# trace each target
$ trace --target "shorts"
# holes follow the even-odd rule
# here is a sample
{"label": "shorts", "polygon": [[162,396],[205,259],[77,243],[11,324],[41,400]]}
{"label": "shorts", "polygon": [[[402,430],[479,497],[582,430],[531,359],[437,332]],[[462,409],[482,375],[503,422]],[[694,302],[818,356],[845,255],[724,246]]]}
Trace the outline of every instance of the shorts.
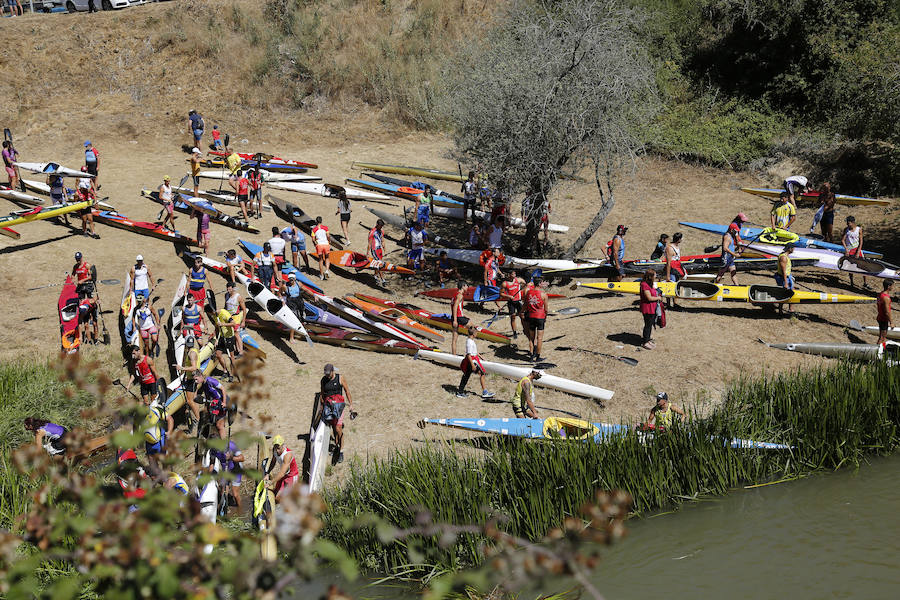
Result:
{"label": "shorts", "polygon": [[514,301],[516,300],[507,300],[507,306],[511,315],[520,313],[524,305],[523,300]]}
{"label": "shorts", "polygon": [[194,186],[195,186],[199,187],[200,183],[200,177],[196,175],[192,175],[191,178]]}
{"label": "shorts", "polygon": [[[777,285],[783,287],[785,282],[784,277],[780,274],[776,274],[774,277]],[[787,278],[787,289],[794,290],[794,278],[791,274]]]}
{"label": "shorts", "polygon": [[625,277],[625,272],[624,263],[617,267],[617,268],[619,276]]}
{"label": "shorts", "polygon": [[849,249],[847,252],[848,257],[849,256],[859,256],[861,255],[860,248],[858,245],[857,247]]}
{"label": "shorts", "polygon": [[208,410],[209,414],[210,421],[214,424],[218,422],[226,417],[228,411],[223,407],[214,413]]}
{"label": "shorts", "polygon": [[298,242],[291,241],[290,247],[292,252],[296,253],[297,252],[305,252],[306,248],[305,239],[301,237]]}
{"label": "shorts", "polygon": [[296,483],[299,479],[299,474],[292,476],[287,476],[282,479],[276,483],[274,493],[277,495],[281,491],[286,488]]}
{"label": "shorts", "polygon": [[152,397],[158,394],[157,382],[147,383],[141,382],[140,386],[140,390],[141,396],[145,396]]}
{"label": "shorts", "polygon": [[249,196],[251,200],[255,199],[257,200],[261,200],[262,196],[261,195],[261,189],[251,189],[250,192]]}
{"label": "shorts", "polygon": [[[189,289],[188,291],[194,298],[196,302],[201,304],[205,303],[206,297],[206,292],[204,287],[199,289]],[[195,326],[196,331],[197,326]]]}
{"label": "shorts", "polygon": [[424,256],[424,252],[423,248],[415,248],[408,251],[408,260],[413,261],[418,261],[422,260]]}
{"label": "shorts", "polygon": [[734,255],[730,254],[731,253],[726,253],[722,258],[723,264],[723,268],[729,268],[729,270],[734,269],[734,265],[735,259]]}
{"label": "shorts", "polygon": [[166,212],[171,217],[174,213],[174,206],[172,203],[168,203],[163,205]]}
{"label": "shorts", "polygon": [[57,204],[62,203],[66,200],[65,199],[64,195],[51,193],[50,196],[53,204]]}
{"label": "shorts", "polygon": [[199,341],[199,339],[202,334],[202,330],[199,322],[195,324],[183,324],[182,329],[182,334],[185,338],[189,336],[193,336],[197,340]]}
{"label": "shorts", "polygon": [[143,329],[139,332],[142,339],[146,340],[150,338],[150,336],[158,334],[158,327],[154,326],[148,329]]}
{"label": "shorts", "polygon": [[835,212],[833,211],[824,211],[820,223],[824,225],[833,225],[834,221]]}
{"label": "shorts", "polygon": [[885,321],[877,320],[879,331],[879,333],[883,334],[884,333],[889,329],[889,321]]}
{"label": "shorts", "polygon": [[232,487],[239,488],[241,484],[242,478],[242,473],[240,472],[232,472],[232,474],[234,478],[232,481]]}
{"label": "shorts", "polygon": [[145,442],[145,451],[148,457],[149,456],[162,453],[164,451],[165,443],[165,433],[163,433],[161,439],[155,443],[152,444],[148,442]]}
{"label": "shorts", "polygon": [[249,196],[246,194],[238,194],[237,197],[238,202],[247,203],[249,200]]}
{"label": "shorts", "polygon": [[214,147],[219,148],[223,148],[224,146],[221,140],[222,139],[215,139],[214,142]]}
{"label": "shorts", "polygon": [[802,186],[794,182],[784,181],[783,184],[784,189],[792,195],[798,193],[802,190]]}
{"label": "shorts", "polygon": [[97,162],[90,162],[86,163],[87,172],[92,175],[97,176],[98,174],[98,169]]}
{"label": "shorts", "polygon": [[486,372],[478,356],[473,358],[468,355],[466,355],[461,362],[460,369],[465,373],[469,373],[473,372],[480,374],[485,374]]}
{"label": "shorts", "polygon": [[94,323],[97,319],[96,305],[88,309],[79,308],[79,321],[81,324]]}
{"label": "shorts", "polygon": [[342,223],[351,221],[351,213],[340,213],[340,220]]}
{"label": "shorts", "polygon": [[236,336],[229,337],[220,337],[217,343],[216,350],[223,352],[234,352],[236,347]]}
{"label": "shorts", "polygon": [[540,318],[526,317],[525,320],[530,330],[544,331],[546,318]]}
{"label": "shorts", "polygon": [[198,140],[202,137],[204,130],[202,129],[193,129],[192,131],[194,138]]}
{"label": "shorts", "polygon": [[457,318],[457,324],[460,326],[467,326],[470,321],[471,320],[467,317],[461,316]]}
{"label": "shorts", "polygon": [[316,244],[315,248],[316,254],[323,257],[329,254],[331,250],[329,244]]}
{"label": "shorts", "polygon": [[323,411],[322,418],[324,422],[330,425],[343,425],[343,413],[345,406],[345,402],[330,402],[326,401],[323,406]]}
{"label": "shorts", "polygon": [[378,260],[382,260],[384,255],[384,251],[383,248],[378,248],[372,250],[373,257]]}
{"label": "shorts", "polygon": [[76,285],[76,292],[79,298],[85,298],[93,296],[94,287],[93,282],[89,281],[84,283]]}
{"label": "shorts", "polygon": [[147,298],[149,298],[149,289],[139,289],[141,290],[135,289],[134,294],[136,299],[140,297]]}
{"label": "shorts", "polygon": [[514,413],[517,418],[524,418],[528,415],[526,415],[524,410],[521,406],[517,405],[514,405],[513,408]]}
{"label": "shorts", "polygon": [[12,178],[16,176],[16,172],[14,167],[12,167],[6,166],[6,172],[9,177]]}
{"label": "shorts", "polygon": [[191,372],[190,377],[186,372],[182,377],[181,386],[184,391],[187,392],[195,393],[197,388],[197,384],[193,377]]}
{"label": "shorts", "polygon": [[210,230],[201,231],[199,235],[198,244],[199,242],[201,246],[205,245],[209,246],[208,245],[210,241]]}
{"label": "shorts", "polygon": [[275,273],[273,266],[269,265],[262,265],[257,269],[259,278],[262,283],[267,287],[270,285]]}

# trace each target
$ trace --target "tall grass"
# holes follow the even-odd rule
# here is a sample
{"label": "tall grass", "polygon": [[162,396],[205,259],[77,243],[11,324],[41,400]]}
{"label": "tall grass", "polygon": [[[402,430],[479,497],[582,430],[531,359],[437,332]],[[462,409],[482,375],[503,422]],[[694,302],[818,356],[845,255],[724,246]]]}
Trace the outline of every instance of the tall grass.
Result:
{"label": "tall grass", "polygon": [[[343,488],[331,491],[324,535],[340,544],[366,566],[394,573],[435,568],[458,568],[479,563],[481,539],[471,535],[447,547],[438,538],[418,539],[406,544],[381,544],[376,528],[347,528],[347,518],[371,512],[402,528],[414,524],[414,506],[430,511],[435,522],[484,523],[489,512],[505,514],[504,530],[534,540],[577,510],[596,488],[625,490],[631,494],[638,514],[703,496],[720,495],[739,485],[856,464],[868,454],[893,452],[900,441],[900,369],[874,364],[843,363],[828,369],[737,382],[728,392],[722,405],[705,420],[693,420],[649,439],[632,432],[615,436],[605,443],[545,443],[498,439],[485,455],[458,454],[454,445],[431,444],[353,468]],[[790,452],[733,449],[723,442],[732,436],[791,444]]]}

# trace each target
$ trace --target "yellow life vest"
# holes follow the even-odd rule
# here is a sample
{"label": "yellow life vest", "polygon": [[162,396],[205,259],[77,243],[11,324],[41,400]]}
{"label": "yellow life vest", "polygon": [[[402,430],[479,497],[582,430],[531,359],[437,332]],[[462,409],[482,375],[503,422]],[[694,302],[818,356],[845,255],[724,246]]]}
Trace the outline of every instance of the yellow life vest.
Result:
{"label": "yellow life vest", "polygon": [[220,327],[220,335],[224,338],[230,338],[235,336],[235,329],[228,327],[221,327],[221,325],[234,322],[232,314],[225,309],[220,309],[216,314],[216,322]]}
{"label": "yellow life vest", "polygon": [[[525,380],[531,380],[527,375],[518,381],[514,395],[511,401],[514,409],[518,408],[520,410],[524,412],[528,407],[528,399],[525,395],[524,390],[524,385]],[[533,403],[534,397],[534,387],[532,381],[530,397]]]}

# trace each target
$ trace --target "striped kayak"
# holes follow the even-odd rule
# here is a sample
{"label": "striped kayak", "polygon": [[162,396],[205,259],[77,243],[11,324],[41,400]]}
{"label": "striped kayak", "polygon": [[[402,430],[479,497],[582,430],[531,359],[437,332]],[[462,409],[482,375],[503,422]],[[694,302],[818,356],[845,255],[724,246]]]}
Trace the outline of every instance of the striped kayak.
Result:
{"label": "striped kayak", "polygon": [[[309,175],[298,173],[274,173],[270,171],[261,170],[260,173],[264,182],[279,181],[315,181],[323,179],[319,176]],[[224,170],[206,171],[199,171],[198,177],[224,181],[228,181],[231,175],[229,171]]]}
{"label": "striped kayak", "polygon": [[0,198],[6,199],[16,203],[33,206],[44,205],[45,201],[44,199],[19,191],[5,187],[1,187],[0,190]]}
{"label": "striped kayak", "polygon": [[[880,335],[880,331],[878,326],[862,326],[857,320],[852,320],[850,323],[850,328],[859,331],[863,331],[876,336]],[[900,327],[889,327],[886,332],[886,339],[900,341]]]}
{"label": "striped kayak", "polygon": [[[887,279],[900,279],[900,267],[875,259],[858,258],[846,256],[841,252],[818,248],[795,248],[790,256],[792,264],[796,265],[801,261],[813,261],[812,264],[816,267]],[[776,253],[780,253],[781,247],[768,244],[752,243],[748,247],[755,250]]]}
{"label": "striped kayak", "polygon": [[[509,268],[521,269],[536,268],[557,270],[562,269],[573,269],[588,266],[605,264],[605,259],[587,259],[580,261],[575,261],[559,259],[546,259],[522,258],[506,255],[503,265]],[[479,265],[483,250],[478,250],[443,248],[425,248],[425,254],[437,256],[443,251],[447,252],[447,258],[454,260]]]}
{"label": "striped kayak", "polygon": [[[344,180],[350,184],[357,187],[369,190],[373,190],[388,195],[414,201],[423,194],[423,190],[418,188],[401,186],[372,181],[350,178]],[[462,208],[463,204],[449,198],[443,197],[433,199],[435,205],[452,206],[458,206]]]}
{"label": "striped kayak", "polygon": [[[450,315],[442,314],[435,314],[410,304],[396,302],[361,293],[355,293],[356,297],[368,302],[389,308],[396,308],[411,317],[425,324],[444,330],[452,331],[452,319]],[[491,342],[503,344],[511,344],[511,339],[507,336],[477,325],[477,333],[476,337]],[[457,329],[458,333],[464,335],[468,333],[465,326],[459,325]]]}
{"label": "striped kayak", "polygon": [[360,310],[378,319],[391,323],[397,327],[413,334],[435,341],[443,341],[443,335],[437,331],[423,324],[395,308],[389,308],[348,295],[344,299]]}
{"label": "striped kayak", "polygon": [[[470,286],[463,296],[464,301],[476,302],[499,301],[500,299],[501,288],[495,286],[479,285],[477,286]],[[417,292],[416,295],[437,299],[451,299],[455,298],[459,290],[456,288],[442,288]],[[565,295],[547,293],[548,298],[565,298]]]}
{"label": "striped kayak", "polygon": [[[701,281],[682,280],[678,282],[657,282],[655,286],[663,297],[688,300],[725,302],[748,302],[756,304],[818,304],[841,303],[874,303],[877,298],[871,297],[808,291],[791,290],[778,286],[759,285],[741,286],[727,285]],[[640,295],[640,282],[620,282],[586,283],[576,282],[577,286],[628,294]]]}
{"label": "striped kayak", "polygon": [[59,297],[58,308],[60,324],[61,350],[67,354],[78,352],[80,344],[79,333],[79,299],[76,290],[76,285],[71,275],[67,275]]}
{"label": "striped kayak", "polygon": [[[290,159],[281,158],[267,153],[237,153],[242,160],[251,161],[255,162],[259,159],[272,163],[277,164],[297,166],[309,168],[318,168],[317,164]],[[223,158],[227,157],[229,153],[222,151],[209,151],[208,155],[217,156]]]}
{"label": "striped kayak", "polygon": [[7,215],[0,218],[0,227],[9,227],[34,221],[47,219],[90,208],[93,204],[93,201],[88,201],[69,203],[63,203],[45,206],[39,205],[29,209],[11,212]]}
{"label": "striped kayak", "polygon": [[[827,242],[814,238],[799,236],[792,242],[797,247],[814,247],[821,248],[843,252],[843,245]],[[678,222],[682,225],[703,231],[723,235],[727,231],[728,225],[721,225],[705,223],[687,222]],[[740,236],[745,243],[754,243],[761,240],[764,229],[757,227],[743,227],[740,231]],[[876,258],[882,257],[882,254],[868,251],[864,251],[864,255]],[[779,243],[776,239],[772,241]]]}
{"label": "striped kayak", "polygon": [[[854,196],[839,194],[835,194],[835,203],[850,206],[887,206],[891,204],[890,200]],[[762,197],[774,199],[778,199],[781,193],[785,191],[784,189],[766,188],[754,188],[744,187],[739,189],[747,193]],[[809,191],[804,193],[800,194],[800,202],[805,201],[808,203],[818,205],[820,202],[820,193],[817,191]]]}
{"label": "striped kayak", "polygon": [[333,193],[338,189],[343,189],[348,199],[357,200],[391,200],[390,196],[375,192],[328,184],[320,183],[288,182],[272,182],[268,184],[268,188],[291,191],[316,196],[334,198],[338,197]]}
{"label": "striped kayak", "polygon": [[57,163],[50,162],[46,163],[18,162],[13,163],[18,167],[34,173],[52,174],[64,177],[89,178],[94,178],[95,176],[91,174],[62,166]]}
{"label": "striped kayak", "polygon": [[[213,206],[209,200],[193,197],[178,193],[177,198],[173,198],[174,210],[189,215],[196,211],[202,212],[210,216],[210,221],[230,228],[251,233],[258,234],[260,230],[242,219],[228,215]],[[162,205],[163,201],[159,199],[159,192],[143,189],[140,195]]]}
{"label": "striped kayak", "polygon": [[[600,423],[593,423],[579,419],[564,417],[551,417],[543,419],[513,418],[469,418],[423,419],[418,423],[422,429],[426,424],[437,425],[475,432],[533,439],[570,440],[588,440],[596,442],[603,442],[609,440],[615,434],[623,435],[632,430],[630,426]],[[761,442],[737,438],[732,438],[725,443],[733,448],[743,449],[785,450],[790,449],[789,445],[767,442]],[[637,435],[644,435],[638,431]]]}
{"label": "striped kayak", "polygon": [[131,277],[129,271],[126,275],[123,288],[123,294],[120,308],[123,332],[123,340],[126,345],[139,345],[140,342],[139,333],[134,323],[134,313],[137,307],[135,295],[131,289]]}
{"label": "striped kayak", "polygon": [[189,246],[199,246],[198,242],[194,239],[174,231],[164,228],[161,224],[141,221],[134,221],[114,210],[92,210],[94,220],[107,225],[151,237]]}
{"label": "striped kayak", "polygon": [[[294,204],[267,194],[266,199],[268,203],[275,212],[278,217],[294,225],[306,234],[311,236],[312,229],[316,224],[316,220]],[[336,249],[341,250],[344,248],[343,242],[335,235],[328,233],[328,238],[330,245]]]}
{"label": "striped kayak", "polygon": [[369,170],[379,172],[414,176],[440,180],[455,181],[461,183],[467,178],[458,172],[427,168],[396,165],[388,165],[372,163],[358,162],[353,162],[350,168],[358,170]]}
{"label": "striped kayak", "polygon": [[[280,270],[283,281],[287,281],[290,274],[293,273],[296,277],[298,281],[318,293],[324,292],[321,287],[306,275],[296,268],[290,263],[285,261],[280,263]],[[252,257],[263,250],[263,246],[248,241],[239,239],[238,244]],[[244,261],[246,267],[250,265],[252,261]]]}
{"label": "striped kayak", "polygon": [[[535,386],[553,389],[574,395],[581,396],[601,401],[609,401],[615,392],[592,385],[544,373],[540,378],[533,381]],[[499,375],[517,381],[531,373],[532,367],[521,367],[488,361],[481,359],[481,363],[487,373]],[[459,367],[464,357],[459,355],[425,350],[421,350],[416,355],[416,359],[425,359],[445,365],[455,367]]]}
{"label": "striped kayak", "polygon": [[783,350],[828,357],[862,359],[889,359],[895,361],[900,360],[900,343],[888,342],[883,346],[876,344],[837,343],[769,343],[759,340],[768,347]]}
{"label": "striped kayak", "polygon": [[[356,330],[352,331],[336,327],[307,323],[307,329],[314,342],[329,345],[383,353],[413,355],[422,348],[418,345],[412,344],[366,332]],[[261,331],[266,331],[286,336],[290,333],[288,329],[279,323],[248,318],[246,322],[247,327]]]}
{"label": "striped kayak", "polygon": [[[219,204],[238,207],[240,206],[233,191],[228,191],[224,190],[199,190],[197,197]],[[193,189],[184,187],[172,186],[173,190],[193,197]],[[271,207],[263,204],[262,209],[265,211],[272,211]]]}
{"label": "striped kayak", "polygon": [[[369,173],[362,174],[382,183],[404,187],[420,189],[424,190],[426,183],[419,181],[412,181],[401,179],[379,174]],[[459,203],[464,203],[464,196],[462,196],[438,189],[434,186],[432,186],[434,196],[442,196]]]}

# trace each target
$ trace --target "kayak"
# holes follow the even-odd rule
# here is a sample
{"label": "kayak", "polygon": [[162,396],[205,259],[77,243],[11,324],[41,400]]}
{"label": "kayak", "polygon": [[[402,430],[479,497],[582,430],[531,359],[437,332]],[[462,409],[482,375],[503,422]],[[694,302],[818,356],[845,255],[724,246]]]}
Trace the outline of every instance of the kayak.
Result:
{"label": "kayak", "polygon": [[[259,158],[268,162],[273,163],[311,168],[318,168],[317,164],[300,161],[291,159],[287,159],[275,156],[265,153],[237,153],[242,160],[255,161]],[[211,151],[207,154],[224,158],[228,156],[228,153],[223,151]]]}
{"label": "kayak", "polygon": [[59,296],[58,307],[60,324],[61,346],[62,352],[69,354],[77,353],[80,345],[79,332],[79,300],[74,279],[68,274]]}
{"label": "kayak", "polygon": [[[178,194],[177,199],[173,199],[174,210],[189,215],[196,211],[204,213],[210,216],[210,221],[227,227],[251,233],[259,233],[259,229],[251,225],[246,221],[226,214],[214,207],[211,202],[205,199],[191,197],[184,194]],[[159,204],[165,204],[159,198],[159,192],[143,189],[141,195]]]}
{"label": "kayak", "polygon": [[[306,275],[296,268],[290,263],[286,261],[279,263],[276,260],[276,264],[280,265],[281,276],[284,281],[288,280],[290,274],[293,273],[299,282],[319,293],[324,292],[321,287]],[[239,239],[238,243],[252,258],[263,250],[263,246],[248,241]],[[253,262],[244,260],[245,265],[249,266]]]}
{"label": "kayak", "polygon": [[198,242],[194,239],[174,231],[164,228],[161,224],[141,221],[134,221],[116,211],[100,210],[92,210],[95,221],[114,227],[140,234],[172,242],[178,244],[183,244],[189,246],[199,246]]}
{"label": "kayak", "polygon": [[[185,396],[182,384],[183,376],[179,376],[167,385],[167,389],[171,392],[165,402],[165,412],[169,415],[173,415],[185,404]],[[215,356],[216,339],[212,338],[202,347],[198,351],[198,356],[200,368],[204,375],[210,375],[214,370],[217,364],[217,360]]]}
{"label": "kayak", "polygon": [[317,183],[289,182],[270,182],[267,187],[317,196],[332,198],[337,196],[332,195],[333,190],[339,187],[344,190],[348,199],[357,200],[391,200],[389,196],[380,193],[340,186],[330,186],[329,184]]}
{"label": "kayak", "polygon": [[43,163],[21,162],[14,162],[15,166],[35,173],[52,174],[65,177],[88,178],[94,178],[95,176],[86,172],[65,167],[53,162]]}
{"label": "kayak", "polygon": [[446,171],[429,168],[393,165],[358,162],[353,162],[350,168],[358,170],[369,170],[379,172],[414,176],[442,180],[455,181],[461,183],[467,178],[458,172]]}
{"label": "kayak", "polygon": [[412,344],[420,348],[428,348],[426,346],[408,334],[393,325],[386,323],[369,319],[365,314],[350,305],[339,303],[333,298],[323,294],[315,297],[315,301],[323,304],[326,310],[346,320],[367,331],[383,336]]}
{"label": "kayak", "polygon": [[[503,265],[508,268],[521,269],[536,268],[557,270],[562,269],[572,269],[596,265],[604,265],[605,259],[588,259],[578,262],[569,260],[557,259],[542,259],[522,258],[506,255]],[[437,256],[444,250],[447,254],[447,258],[472,264],[480,265],[480,258],[483,252],[482,250],[476,250],[445,248],[425,248],[425,254]]]}
{"label": "kayak", "polygon": [[[480,286],[470,286],[463,296],[464,301],[476,302],[499,301],[501,289],[496,286],[478,285]],[[438,299],[451,299],[455,298],[458,292],[458,288],[442,288],[417,292],[415,295]],[[548,298],[565,298],[565,295],[547,293]]]}
{"label": "kayak", "polygon": [[47,219],[90,208],[93,204],[92,200],[80,202],[55,204],[46,206],[39,205],[27,210],[15,211],[6,216],[0,217],[0,227],[9,227],[34,221]]}
{"label": "kayak", "polygon": [[[609,401],[615,392],[595,386],[544,373],[540,378],[533,381],[533,385],[553,389],[574,395],[581,396],[601,401]],[[481,359],[481,363],[487,373],[500,375],[517,381],[531,373],[532,367],[521,367],[488,361]],[[464,357],[447,353],[422,350],[417,353],[416,359],[425,359],[449,366],[458,367]]]}
{"label": "kayak", "polygon": [[330,443],[331,429],[321,418],[315,427],[311,428],[309,441],[310,447],[309,493],[320,493],[324,485],[325,470],[329,455],[328,451]]}
{"label": "kayak", "polygon": [[0,198],[6,199],[16,203],[34,206],[42,205],[46,202],[43,198],[39,198],[19,191],[4,187],[0,189]]}
{"label": "kayak", "polygon": [[[877,298],[871,297],[808,291],[790,290],[780,286],[757,285],[743,286],[726,285],[702,281],[683,280],[678,282],[659,282],[655,285],[663,297],[690,300],[723,302],[721,301],[746,302],[760,304],[863,303],[874,303]],[[621,282],[587,283],[576,282],[577,286],[636,295],[640,294],[640,282]]]}
{"label": "kayak", "polygon": [[[380,270],[383,272],[387,272],[413,275],[416,271],[385,261],[371,258],[361,253],[347,250],[334,250],[329,253],[331,265],[355,270],[367,269]],[[315,253],[309,253],[310,257],[314,257],[318,258]]]}
{"label": "kayak", "polygon": [[[437,425],[470,431],[533,439],[570,440],[579,440],[599,442],[606,442],[615,434],[627,434],[632,428],[625,425],[594,423],[575,418],[563,417],[551,417],[543,419],[513,418],[470,418],[424,419],[419,422],[419,426],[423,428],[427,424]],[[789,445],[767,442],[760,442],[732,437],[727,444],[736,449],[754,449],[783,450],[790,449]]]}
{"label": "kayak", "polygon": [[378,319],[391,323],[397,327],[411,333],[424,337],[433,341],[443,341],[443,335],[437,331],[417,321],[396,308],[389,308],[366,301],[356,297],[347,295],[344,299],[360,310]]}
{"label": "kayak", "polygon": [[[271,162],[241,159],[241,168],[246,171],[257,168],[271,172],[296,173],[304,173],[308,170],[306,167],[276,162]],[[226,160],[216,158],[214,159],[208,159],[202,162],[202,166],[214,168],[227,168]]]}
{"label": "kayak", "polygon": [[[854,196],[839,194],[835,194],[835,203],[850,206],[887,206],[891,204],[890,200]],[[754,188],[744,187],[739,190],[758,196],[775,199],[779,198],[784,189],[766,188]],[[800,194],[800,200],[818,205],[820,202],[820,192],[816,191],[809,191],[804,193]]]}
{"label": "kayak", "polygon": [[404,211],[404,216],[395,215],[393,214],[366,206],[364,208],[380,219],[382,219],[385,223],[405,232],[413,223],[407,220]]}
{"label": "kayak", "polygon": [[[42,194],[48,196],[50,195],[50,186],[45,182],[27,179],[23,179],[22,182],[24,185],[26,190]],[[67,198],[74,196],[76,190],[71,188],[65,188],[65,193]]]}
{"label": "kayak", "polygon": [[[710,258],[698,258],[682,257],[681,264],[686,273],[714,273],[721,269],[724,263],[720,255]],[[738,272],[758,270],[773,270],[778,268],[778,259],[773,257],[767,258],[736,258],[733,264]],[[658,273],[664,273],[666,265],[663,261],[636,260],[624,263],[626,273],[641,274],[650,268]],[[801,258],[798,253],[803,249],[794,250],[796,257],[792,255],[792,264],[795,267],[816,265],[815,259],[805,257]]]}
{"label": "kayak", "polygon": [[[282,200],[267,193],[266,198],[268,203],[272,208],[277,216],[285,221],[294,225],[306,234],[312,236],[312,229],[316,224],[315,219],[307,214],[301,209],[292,203]],[[334,235],[328,232],[328,238],[330,245],[339,250],[344,248],[343,243]]]}
{"label": "kayak", "polygon": [[16,231],[8,227],[0,227],[0,235],[4,235],[11,238],[16,240],[20,239],[20,234]]}
{"label": "kayak", "polygon": [[[872,276],[887,279],[900,279],[900,267],[875,259],[858,258],[847,256],[840,252],[818,248],[794,248],[790,257],[793,265],[797,265],[800,260],[807,260],[812,261],[813,266],[867,276]],[[768,244],[752,243],[748,247],[755,250],[776,253],[781,251],[781,247]]]}
{"label": "kayak", "polygon": [[[435,314],[410,304],[396,302],[356,292],[355,296],[365,301],[390,308],[396,308],[411,317],[425,324],[444,330],[452,331],[452,316],[445,314]],[[507,336],[477,325],[477,332],[476,337],[491,342],[503,344],[511,344],[511,339]],[[458,325],[457,332],[463,335],[468,335],[467,326]]]}
{"label": "kayak", "polygon": [[[329,345],[384,353],[413,355],[421,349],[420,345],[383,337],[379,335],[356,330],[351,331],[337,327],[307,323],[307,329],[314,342]],[[289,332],[287,328],[279,323],[248,318],[246,322],[247,327],[261,331],[267,331],[287,336]]]}
{"label": "kayak", "polygon": [[382,183],[394,185],[402,187],[414,188],[424,190],[426,185],[431,187],[435,196],[442,196],[459,203],[465,203],[464,197],[457,194],[453,194],[444,190],[441,190],[432,185],[419,181],[411,181],[374,173],[362,173],[366,176],[376,180]]}
{"label": "kayak", "polygon": [[[344,179],[349,184],[365,189],[372,190],[400,198],[414,201],[423,194],[424,190],[412,187],[408,187],[350,178]],[[440,205],[458,206],[463,207],[462,203],[456,201],[448,198],[439,199],[435,198],[435,204]]]}
{"label": "kayak", "polygon": [[[880,330],[878,326],[862,326],[855,320],[850,322],[850,327],[857,330],[866,332],[873,335],[878,336],[880,335]],[[886,332],[887,339],[900,341],[900,327],[889,327]]]}
{"label": "kayak", "polygon": [[[204,191],[200,190],[197,196],[215,203],[238,207],[240,206],[235,196],[235,192],[208,190]],[[184,187],[172,186],[173,190],[193,197],[193,189]],[[263,204],[262,209],[265,211],[272,211],[271,207]]]}
{"label": "kayak", "polygon": [[[264,182],[279,181],[315,181],[323,179],[318,176],[295,173],[274,173],[270,171],[261,170],[260,173]],[[231,173],[226,169],[213,171],[199,171],[198,177],[225,181],[229,180]]]}
{"label": "kayak", "polygon": [[772,343],[762,342],[769,347],[789,351],[835,358],[870,359],[883,359],[900,360],[900,344],[893,342],[889,342],[884,346],[877,344],[833,343]]}
{"label": "kayak", "polygon": [[[185,349],[185,338],[182,332],[182,312],[188,285],[188,280],[186,274],[182,273],[181,278],[175,292],[171,305],[170,316],[171,326],[170,330],[174,348],[175,364],[181,367]],[[178,376],[177,370],[174,377]]]}
{"label": "kayak", "polygon": [[124,288],[120,309],[122,321],[123,337],[126,346],[131,345],[138,346],[140,340],[138,331],[134,324],[134,313],[136,309],[136,300],[135,295],[131,289],[131,277],[130,272],[125,275]]}
{"label": "kayak", "polygon": [[[792,242],[797,247],[815,247],[838,251],[843,253],[844,249],[842,245],[828,242],[814,238],[799,236]],[[681,225],[708,232],[723,235],[728,230],[728,225],[721,225],[705,223],[685,222],[680,222]],[[743,227],[740,231],[740,236],[745,243],[754,243],[761,240],[761,236],[765,230],[758,227]],[[865,255],[876,258],[880,258],[882,254],[868,251],[864,251]]]}

